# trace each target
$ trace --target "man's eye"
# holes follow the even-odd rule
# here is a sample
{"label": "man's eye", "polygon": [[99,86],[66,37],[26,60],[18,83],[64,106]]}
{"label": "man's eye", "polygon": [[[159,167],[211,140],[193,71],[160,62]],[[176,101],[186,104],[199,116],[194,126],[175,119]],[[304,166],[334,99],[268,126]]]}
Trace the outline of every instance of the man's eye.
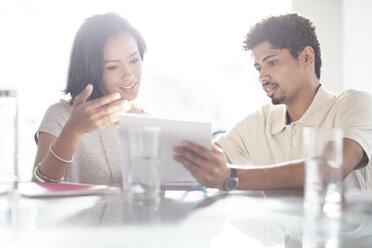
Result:
{"label": "man's eye", "polygon": [[277,62],[277,60],[272,60],[268,62],[268,65],[271,66],[275,65]]}
{"label": "man's eye", "polygon": [[119,67],[117,66],[109,66],[105,68],[108,70],[115,70]]}
{"label": "man's eye", "polygon": [[261,68],[259,67],[254,68],[258,71],[257,72],[261,73],[259,72],[261,72]]}

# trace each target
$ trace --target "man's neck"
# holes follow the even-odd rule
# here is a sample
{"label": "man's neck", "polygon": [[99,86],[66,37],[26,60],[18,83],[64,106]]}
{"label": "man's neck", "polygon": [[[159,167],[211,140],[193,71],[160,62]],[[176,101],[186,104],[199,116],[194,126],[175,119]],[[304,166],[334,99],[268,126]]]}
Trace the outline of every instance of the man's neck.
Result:
{"label": "man's neck", "polygon": [[307,89],[303,92],[307,92],[303,96],[299,96],[296,101],[294,101],[288,104],[286,104],[287,113],[286,114],[286,118],[287,124],[289,124],[298,120],[302,117],[309,107],[314,99],[315,96],[320,86],[319,82],[318,84],[313,84]]}

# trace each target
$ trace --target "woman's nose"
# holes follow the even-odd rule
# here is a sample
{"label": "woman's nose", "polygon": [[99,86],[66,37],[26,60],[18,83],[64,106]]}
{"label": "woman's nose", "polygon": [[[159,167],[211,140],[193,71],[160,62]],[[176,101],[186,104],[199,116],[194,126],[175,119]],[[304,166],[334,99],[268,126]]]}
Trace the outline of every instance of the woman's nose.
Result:
{"label": "woman's nose", "polygon": [[131,78],[133,75],[130,67],[128,66],[123,66],[122,69],[122,78]]}

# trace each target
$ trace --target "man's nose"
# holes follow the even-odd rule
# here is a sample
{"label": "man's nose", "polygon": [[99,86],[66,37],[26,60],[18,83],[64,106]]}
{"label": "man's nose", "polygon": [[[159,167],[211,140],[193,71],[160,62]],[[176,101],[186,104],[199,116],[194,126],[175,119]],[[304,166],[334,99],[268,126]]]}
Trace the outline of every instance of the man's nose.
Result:
{"label": "man's nose", "polygon": [[264,83],[270,82],[270,76],[266,71],[262,69],[259,76],[259,82],[260,80],[261,84],[266,84]]}

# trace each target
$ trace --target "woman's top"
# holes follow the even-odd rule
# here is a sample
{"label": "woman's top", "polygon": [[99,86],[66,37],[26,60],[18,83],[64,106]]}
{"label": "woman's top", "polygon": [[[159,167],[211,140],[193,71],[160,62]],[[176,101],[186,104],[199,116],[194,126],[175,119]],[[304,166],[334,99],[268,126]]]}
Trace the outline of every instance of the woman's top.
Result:
{"label": "woman's top", "polygon": [[[122,163],[121,154],[122,154],[119,137],[119,127],[114,124],[110,124],[95,131],[84,134],[81,139],[74,154],[74,160],[68,167],[63,181],[76,183],[93,184],[122,185],[122,180],[121,169]],[[35,136],[36,144],[38,141],[39,134],[42,132],[58,137],[69,118],[73,107],[66,100],[61,100],[61,101],[49,107],[45,115]],[[142,109],[140,112],[143,113]]]}

